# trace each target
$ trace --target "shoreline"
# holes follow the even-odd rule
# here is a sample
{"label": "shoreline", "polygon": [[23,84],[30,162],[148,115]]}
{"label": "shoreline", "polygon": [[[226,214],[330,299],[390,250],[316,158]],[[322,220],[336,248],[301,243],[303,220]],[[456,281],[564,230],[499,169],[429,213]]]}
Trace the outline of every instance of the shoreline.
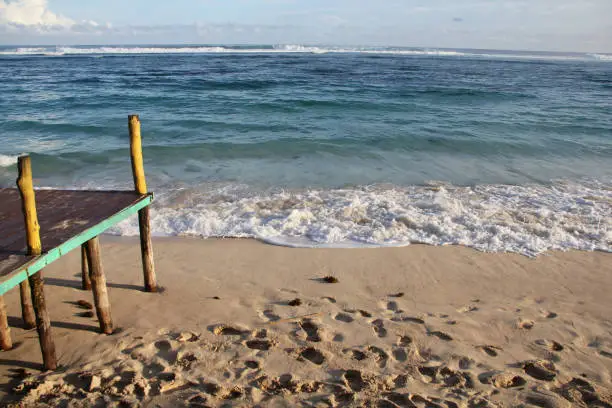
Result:
{"label": "shoreline", "polygon": [[[445,244],[437,245],[421,242],[414,242],[398,244],[382,245],[376,245],[352,246],[348,245],[344,246],[330,246],[334,244],[323,244],[319,246],[292,246],[263,238],[249,237],[207,237],[196,235],[181,234],[171,236],[153,235],[153,239],[161,242],[179,240],[210,241],[210,242],[241,241],[253,242],[259,244],[282,248],[302,250],[367,250],[429,247],[434,248],[457,248],[483,254],[494,255],[515,255],[529,259],[535,259],[548,256],[554,256],[558,254],[579,253],[591,253],[612,254],[612,250],[599,249],[587,250],[574,249],[558,250],[548,250],[533,256],[511,251],[500,252],[488,251],[460,244]],[[110,243],[121,243],[122,241],[138,239],[138,236],[126,236],[110,234],[102,234],[103,239]]]}
{"label": "shoreline", "polygon": [[[96,318],[81,316],[85,312],[73,304],[79,300],[91,301],[91,293],[81,291],[79,255],[76,250],[45,269],[46,292],[61,370],[43,377],[42,385],[25,387],[19,395],[9,390],[25,381],[17,377],[23,368],[31,375],[39,375],[40,355],[34,332],[21,330],[18,290],[5,295],[15,349],[0,353],[0,400],[4,403],[23,398],[28,403],[49,394],[50,406],[59,405],[63,398],[82,398],[84,405],[107,398],[117,403],[124,398],[135,403],[167,406],[199,396],[210,406],[274,405],[280,396],[295,406],[310,401],[340,407],[342,395],[349,394],[356,405],[389,399],[389,393],[408,395],[414,405],[418,395],[429,400],[444,399],[459,405],[476,402],[479,397],[491,404],[526,402],[536,394],[552,404],[570,403],[560,391],[576,378],[589,383],[599,399],[609,404],[612,387],[612,299],[608,293],[612,283],[612,254],[604,252],[552,252],[532,259],[519,254],[484,253],[466,247],[417,245],[391,248],[331,249],[291,248],[269,245],[253,239],[205,239],[186,237],[156,237],[153,242],[158,280],[164,291],[159,294],[143,293],[138,238],[104,235],[102,239],[102,260],[107,277],[112,314],[117,332],[111,336],[99,335]],[[122,397],[69,380],[77,373],[94,373],[105,382],[109,366],[116,369],[109,378],[129,371],[148,385],[144,398],[137,392],[139,385],[127,386]],[[294,387],[279,385],[274,393],[257,378],[278,379],[290,372]],[[536,378],[524,367],[535,362],[551,362],[539,370],[555,377],[550,381]],[[181,355],[198,350],[199,354],[189,370],[176,366]],[[359,371],[364,384],[359,391],[345,381],[347,370]],[[442,368],[465,379],[450,387],[446,387]],[[526,383],[507,388],[499,385],[508,374]],[[387,379],[408,376],[405,386],[387,386]],[[237,335],[214,334],[219,325],[237,329]],[[299,391],[315,382],[340,386],[322,385],[314,392]],[[241,394],[232,400],[222,396],[238,386]],[[321,283],[320,278],[330,275],[339,279],[337,284]],[[306,322],[312,322],[320,341],[314,341]],[[215,383],[223,392],[207,393],[209,383]],[[248,361],[257,361],[258,369],[240,368]],[[186,333],[193,333],[198,341],[185,341]],[[298,299],[300,305],[288,306],[289,301]],[[211,345],[220,346],[224,352],[211,350]],[[422,373],[439,370],[432,378]],[[162,374],[175,376],[168,382]]]}

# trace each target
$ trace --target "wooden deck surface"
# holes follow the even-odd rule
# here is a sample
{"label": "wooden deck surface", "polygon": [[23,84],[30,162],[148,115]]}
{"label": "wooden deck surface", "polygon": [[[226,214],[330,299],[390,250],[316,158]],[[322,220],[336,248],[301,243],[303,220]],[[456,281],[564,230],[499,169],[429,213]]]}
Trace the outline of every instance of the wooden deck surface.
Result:
{"label": "wooden deck surface", "polygon": [[[147,206],[151,199],[150,195],[141,195],[131,191],[84,191],[62,190],[36,190],[36,203],[42,244],[43,258],[51,249],[60,248],[60,257],[62,245],[87,231],[97,228],[96,235],[110,226],[107,222],[102,230],[100,224],[117,214],[124,212],[124,216],[114,218],[115,223],[137,211],[136,208],[128,214],[124,211],[131,208],[140,203],[139,207]],[[19,191],[15,189],[0,188],[0,281],[4,281],[11,274],[21,270],[30,262],[40,257],[30,257],[26,255],[26,241],[24,219]],[[141,201],[148,200],[146,204]],[[69,250],[74,248],[65,248]]]}

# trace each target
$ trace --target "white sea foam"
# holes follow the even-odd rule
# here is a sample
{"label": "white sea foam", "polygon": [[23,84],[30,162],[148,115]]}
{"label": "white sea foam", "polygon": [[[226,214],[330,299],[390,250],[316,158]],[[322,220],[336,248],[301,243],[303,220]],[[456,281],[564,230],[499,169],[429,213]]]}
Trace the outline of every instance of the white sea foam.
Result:
{"label": "white sea foam", "polygon": [[612,56],[604,54],[562,54],[497,52],[461,51],[433,49],[411,49],[375,47],[341,47],[311,46],[295,44],[287,44],[272,47],[256,48],[221,46],[197,46],[185,47],[151,46],[130,47],[120,46],[76,47],[61,46],[53,47],[26,47],[13,50],[0,51],[0,55],[45,55],[50,56],[73,55],[125,55],[148,54],[216,54],[220,53],[233,54],[291,53],[309,53],[313,54],[340,53],[383,55],[401,55],[424,56],[477,58],[496,59],[532,59],[555,60],[589,60],[612,61]]}
{"label": "white sea foam", "polygon": [[591,54],[589,55],[598,60],[605,61],[612,61],[612,54]]}
{"label": "white sea foam", "polygon": [[17,163],[18,157],[19,156],[14,156],[4,155],[0,154],[0,167],[8,167],[13,165]]}
{"label": "white sea foam", "polygon": [[[594,250],[611,251],[612,244],[612,186],[593,182],[586,184],[558,183],[551,186],[535,185],[524,186],[486,185],[471,187],[456,187],[448,185],[434,185],[427,187],[369,187],[350,189],[280,192],[256,195],[239,193],[227,189],[203,192],[183,190],[162,194],[152,213],[152,229],[156,235],[188,235],[206,237],[251,237],[279,245],[306,247],[340,247],[395,246],[423,243],[434,245],[462,245],[490,252],[513,252],[534,256],[548,250]],[[122,235],[134,235],[138,233],[137,220],[127,220],[110,231]]]}

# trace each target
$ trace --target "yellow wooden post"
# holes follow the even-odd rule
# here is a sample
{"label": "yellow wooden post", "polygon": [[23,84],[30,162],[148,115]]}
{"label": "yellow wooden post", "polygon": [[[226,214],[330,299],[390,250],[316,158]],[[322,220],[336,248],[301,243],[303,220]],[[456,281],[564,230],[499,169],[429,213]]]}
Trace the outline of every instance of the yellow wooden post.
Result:
{"label": "yellow wooden post", "polygon": [[[139,224],[143,270],[146,292],[157,292],[157,287],[153,256],[152,243],[150,231],[150,219],[149,206],[139,210]],[[130,145],[132,169],[135,189],[138,194],[147,194],[147,188],[144,170],[141,135],[141,127],[138,115],[129,115],[128,119],[130,138]]]}
{"label": "yellow wooden post", "polygon": [[130,149],[134,183],[136,192],[140,194],[147,194],[147,186],[144,171],[144,167],[142,151],[141,130],[140,121],[138,115],[129,115]]}
{"label": "yellow wooden post", "polygon": [[[36,210],[35,197],[32,178],[31,161],[29,156],[22,156],[18,158],[18,176],[17,183],[22,200],[22,207],[25,221],[28,253],[30,255],[40,255],[42,250],[39,231],[40,229]],[[36,320],[37,329],[39,336],[39,340],[45,369],[49,370],[53,370],[57,368],[57,361],[54,344],[51,333],[51,326],[49,317],[46,306],[44,291],[43,275],[42,270],[35,274],[29,277],[29,283]]]}
{"label": "yellow wooden post", "polygon": [[[31,163],[29,155],[19,159],[24,165],[19,167],[20,173],[17,183],[22,194],[22,198],[26,227],[26,234],[28,250],[28,255],[40,255],[41,251],[41,245],[39,231],[40,227],[38,221],[32,180]],[[34,310],[29,297],[30,288],[28,282],[25,281],[20,284],[20,293],[22,309],[22,316],[25,328],[30,329],[36,327]]]}
{"label": "yellow wooden post", "polygon": [[40,235],[40,228],[37,215],[35,199],[35,195],[33,187],[31,164],[31,160],[29,156],[22,156],[18,158],[18,167],[19,175],[17,180],[17,184],[22,198],[22,207],[25,219],[27,244],[28,250],[28,255],[40,255],[42,250]]}

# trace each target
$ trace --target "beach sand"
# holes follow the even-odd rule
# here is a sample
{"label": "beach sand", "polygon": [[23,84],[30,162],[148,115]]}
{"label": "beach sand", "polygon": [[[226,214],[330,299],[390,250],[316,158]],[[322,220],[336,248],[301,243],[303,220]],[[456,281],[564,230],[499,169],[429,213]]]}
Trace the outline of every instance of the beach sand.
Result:
{"label": "beach sand", "polygon": [[[154,239],[157,278],[164,291],[158,294],[144,294],[138,242],[131,238],[102,237],[102,251],[116,333],[111,336],[99,335],[96,318],[75,303],[81,300],[92,302],[92,294],[80,290],[80,255],[77,250],[45,269],[46,292],[61,369],[53,373],[40,373],[41,357],[36,332],[21,330],[18,290],[6,295],[15,350],[0,353],[1,405],[20,402],[25,406],[194,406],[250,406],[495,407],[529,407],[612,406],[612,254],[577,252],[547,254],[534,259],[512,254],[487,254],[461,247],[435,247],[416,245],[404,248],[356,249],[293,249],[270,246],[251,240],[203,240],[187,238]],[[327,275],[338,279],[334,284],[321,280]]]}

